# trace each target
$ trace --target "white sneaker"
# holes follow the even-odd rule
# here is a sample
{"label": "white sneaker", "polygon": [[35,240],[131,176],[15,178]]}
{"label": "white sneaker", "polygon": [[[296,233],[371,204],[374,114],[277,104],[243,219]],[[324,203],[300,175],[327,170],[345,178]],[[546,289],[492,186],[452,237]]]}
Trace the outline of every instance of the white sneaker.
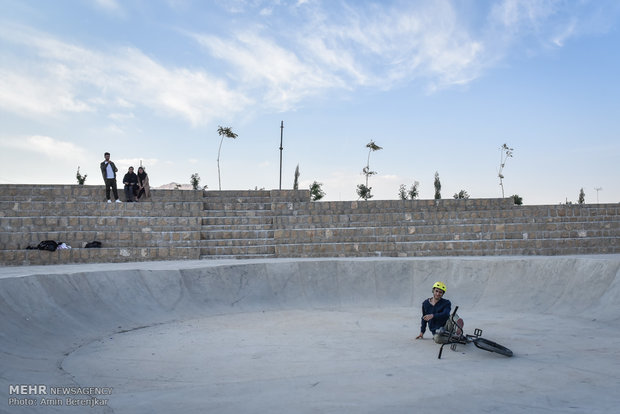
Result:
{"label": "white sneaker", "polygon": [[122,201],[118,199],[114,202],[118,203],[122,203]]}
{"label": "white sneaker", "polygon": [[111,203],[111,200],[107,200],[107,203]]}

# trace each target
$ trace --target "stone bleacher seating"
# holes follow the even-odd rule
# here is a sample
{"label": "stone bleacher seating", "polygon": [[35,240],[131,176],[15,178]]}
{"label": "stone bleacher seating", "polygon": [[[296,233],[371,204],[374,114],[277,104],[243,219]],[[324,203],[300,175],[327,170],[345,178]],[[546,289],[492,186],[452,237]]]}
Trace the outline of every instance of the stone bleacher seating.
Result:
{"label": "stone bleacher seating", "polygon": [[281,257],[352,256],[390,256],[544,255],[617,253],[619,249],[620,224],[617,204],[588,205],[515,206],[510,199],[443,199],[439,200],[403,200],[303,203],[283,209],[274,215],[276,255]]}
{"label": "stone bleacher seating", "polygon": [[[135,203],[105,203],[103,186],[39,185],[1,185],[0,190],[0,263],[16,265],[93,262],[114,262],[152,260],[197,259],[201,235],[201,219],[203,211],[203,192],[172,190],[153,190],[151,201]],[[72,249],[53,252],[25,249],[29,246],[37,246],[43,239],[67,243]],[[84,248],[85,244],[94,240],[102,242],[103,248]]]}
{"label": "stone bleacher seating", "polygon": [[257,257],[274,257],[275,253],[271,191],[256,190],[258,191],[208,191],[205,200],[205,209],[202,222],[203,226],[201,250],[201,258],[242,257],[246,258]]}
{"label": "stone bleacher seating", "polygon": [[[53,185],[0,185],[0,264],[5,265],[25,265],[67,263],[231,258],[292,257],[315,257],[511,255],[552,255],[618,253],[620,231],[619,204],[514,206],[511,199],[373,200],[365,201],[311,202],[308,190],[206,191],[178,190],[153,190],[150,202],[105,204],[103,186]],[[73,249],[53,252],[25,249],[44,240],[64,241]],[[84,248],[84,244],[94,240],[102,241],[103,248]]]}

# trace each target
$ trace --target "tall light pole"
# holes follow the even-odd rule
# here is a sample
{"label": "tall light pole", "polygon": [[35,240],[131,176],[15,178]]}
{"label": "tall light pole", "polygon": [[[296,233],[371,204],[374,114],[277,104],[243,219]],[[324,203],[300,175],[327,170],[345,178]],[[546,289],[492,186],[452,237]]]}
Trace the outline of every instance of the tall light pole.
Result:
{"label": "tall light pole", "polygon": [[595,187],[597,188],[594,188],[597,193],[597,205],[599,202],[599,191],[600,191],[604,188],[600,187]]}
{"label": "tall light pole", "polygon": [[281,140],[279,149],[280,151],[280,173],[279,186],[279,190],[283,189],[282,188],[282,161],[283,141],[283,130],[284,126],[283,125],[283,121],[281,121]]}

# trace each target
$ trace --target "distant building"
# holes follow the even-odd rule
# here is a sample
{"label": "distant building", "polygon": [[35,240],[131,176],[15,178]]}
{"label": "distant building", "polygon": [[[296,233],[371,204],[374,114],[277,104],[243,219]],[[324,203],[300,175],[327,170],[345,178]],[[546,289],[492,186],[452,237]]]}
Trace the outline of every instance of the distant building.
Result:
{"label": "distant building", "polygon": [[156,189],[168,189],[166,190],[175,189],[188,190],[192,190],[193,188],[191,184],[179,184],[174,182],[170,182],[172,183],[162,185],[157,187],[153,187]]}

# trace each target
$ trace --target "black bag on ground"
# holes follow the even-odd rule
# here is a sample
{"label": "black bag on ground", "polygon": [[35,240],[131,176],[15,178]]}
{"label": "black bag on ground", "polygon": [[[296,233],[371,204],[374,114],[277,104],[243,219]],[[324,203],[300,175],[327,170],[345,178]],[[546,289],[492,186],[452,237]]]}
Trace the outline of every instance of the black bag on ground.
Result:
{"label": "black bag on ground", "polygon": [[54,251],[57,249],[58,245],[59,244],[55,241],[51,240],[43,240],[45,241],[41,241],[37,247],[40,250]]}
{"label": "black bag on ground", "polygon": [[102,243],[99,241],[91,241],[93,242],[88,242],[85,246],[85,248],[100,248],[102,247]]}

